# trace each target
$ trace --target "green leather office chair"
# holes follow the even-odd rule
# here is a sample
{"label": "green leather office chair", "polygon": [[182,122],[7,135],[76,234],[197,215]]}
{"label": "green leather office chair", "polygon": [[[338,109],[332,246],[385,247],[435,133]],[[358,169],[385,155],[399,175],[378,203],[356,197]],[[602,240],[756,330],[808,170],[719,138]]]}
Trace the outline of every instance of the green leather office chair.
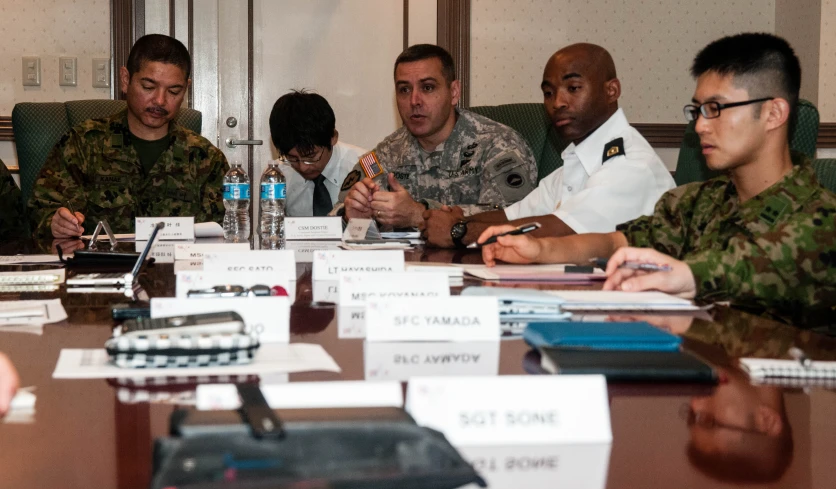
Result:
{"label": "green leather office chair", "polygon": [[818,178],[821,184],[832,192],[836,193],[836,159],[815,159],[813,163]]}
{"label": "green leather office chair", "polygon": [[538,182],[563,164],[561,153],[569,143],[562,141],[556,133],[547,115],[542,103],[520,103],[494,106],[485,106],[471,107],[469,110],[511,127],[521,134],[529,145],[536,159],[538,170]]}
{"label": "green leather office chair", "polygon": [[[704,181],[719,175],[719,173],[709,170],[701,151],[699,138],[695,131],[695,122],[691,122],[687,126],[680,150],[674,179],[677,185],[681,185],[697,181]],[[817,139],[819,127],[819,113],[816,107],[807,100],[799,100],[797,124],[795,132],[790,143],[791,149],[804,153],[811,159],[815,157]]]}
{"label": "green leather office chair", "polygon": [[[32,188],[49,152],[65,133],[74,126],[88,119],[107,117],[126,108],[126,101],[102,99],[49,103],[17,103],[12,111],[12,122],[20,170],[21,196],[25,207],[31,194]],[[176,121],[183,126],[199,134],[202,126],[202,114],[198,111],[182,107],[177,116]]]}

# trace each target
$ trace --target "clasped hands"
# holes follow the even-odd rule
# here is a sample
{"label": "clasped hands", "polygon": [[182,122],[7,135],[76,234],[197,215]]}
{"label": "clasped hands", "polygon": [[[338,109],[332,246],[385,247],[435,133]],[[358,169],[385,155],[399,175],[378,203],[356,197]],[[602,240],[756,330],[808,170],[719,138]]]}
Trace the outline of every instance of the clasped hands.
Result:
{"label": "clasped hands", "polygon": [[422,214],[425,209],[424,205],[415,201],[408,192],[398,181],[392,173],[388,174],[389,191],[383,190],[380,185],[370,178],[366,178],[354,184],[344,199],[345,214],[348,219],[357,218],[375,219],[382,224],[398,228],[409,227],[418,227],[423,221]]}
{"label": "clasped hands", "polygon": [[[621,247],[609,258],[606,271],[607,279],[603,286],[604,290],[638,291],[657,290],[683,298],[691,299],[696,296],[696,285],[695,278],[688,264],[650,248]],[[561,239],[535,238],[529,235],[497,236],[497,242],[482,248],[483,262],[490,267],[496,266],[497,260],[509,263],[521,264],[536,263],[549,263],[555,260],[549,258],[550,246],[560,246]],[[621,267],[627,262],[648,263],[671,266],[671,271],[649,272]],[[514,225],[500,225],[488,228],[479,237],[477,241],[481,243],[490,237],[514,230]]]}

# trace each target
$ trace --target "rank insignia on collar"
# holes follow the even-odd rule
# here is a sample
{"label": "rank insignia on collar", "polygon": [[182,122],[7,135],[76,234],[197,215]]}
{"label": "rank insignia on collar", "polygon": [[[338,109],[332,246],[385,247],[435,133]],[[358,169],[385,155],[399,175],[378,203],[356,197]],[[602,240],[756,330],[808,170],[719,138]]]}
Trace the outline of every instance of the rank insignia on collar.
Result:
{"label": "rank insignia on collar", "polygon": [[112,134],[111,137],[111,147],[118,148],[122,147],[123,145],[123,135],[121,134]]}
{"label": "rank insignia on collar", "polygon": [[619,156],[625,154],[623,138],[617,138],[610,142],[605,145],[603,154],[602,159],[602,163],[603,163],[614,157]]}
{"label": "rank insignia on collar", "polygon": [[771,196],[766,201],[764,207],[759,215],[759,218],[770,226],[774,225],[785,211],[791,207],[791,203],[786,199],[780,196]]}

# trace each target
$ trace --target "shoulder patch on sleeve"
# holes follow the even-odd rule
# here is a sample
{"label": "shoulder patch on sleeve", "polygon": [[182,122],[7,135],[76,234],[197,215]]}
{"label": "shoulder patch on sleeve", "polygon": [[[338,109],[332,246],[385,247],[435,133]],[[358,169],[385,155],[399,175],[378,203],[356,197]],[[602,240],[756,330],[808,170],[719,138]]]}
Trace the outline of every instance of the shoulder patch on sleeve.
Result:
{"label": "shoulder patch on sleeve", "polygon": [[602,158],[602,163],[603,163],[614,157],[618,156],[625,155],[624,144],[623,138],[617,138],[610,142],[605,145]]}
{"label": "shoulder patch on sleeve", "polygon": [[361,175],[360,170],[352,170],[346,177],[341,187],[341,191],[346,191],[350,189],[354,184],[361,180]]}

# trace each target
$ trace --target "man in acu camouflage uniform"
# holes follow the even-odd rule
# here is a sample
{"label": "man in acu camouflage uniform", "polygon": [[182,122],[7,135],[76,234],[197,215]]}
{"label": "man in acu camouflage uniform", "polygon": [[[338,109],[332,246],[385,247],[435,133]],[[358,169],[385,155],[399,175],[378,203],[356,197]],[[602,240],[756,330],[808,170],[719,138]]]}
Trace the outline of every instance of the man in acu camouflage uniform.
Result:
{"label": "man in acu camouflage uniform", "polygon": [[522,137],[511,128],[457,107],[461,87],[456,79],[452,57],[444,49],[433,45],[423,44],[409,47],[396,60],[394,74],[398,109],[404,125],[385,139],[370,153],[364,156],[346,178],[342,186],[339,201],[332,212],[347,218],[375,218],[379,223],[396,227],[416,227],[423,222],[422,214],[425,210],[441,208],[445,205],[460,205],[467,215],[491,206],[511,204],[522,199],[536,186],[537,167],[533,154]]}
{"label": "man in acu camouflage uniform", "polygon": [[[510,262],[582,263],[593,257],[610,257],[605,288],[633,291],[656,289],[684,297],[708,300],[730,300],[733,304],[799,325],[805,315],[833,314],[836,293],[836,196],[821,186],[809,161],[802,155],[790,152],[791,121],[795,121],[800,83],[800,65],[791,47],[783,39],[767,34],[742,34],[717,40],[698,53],[691,70],[698,83],[692,105],[684,107],[687,118],[695,121],[708,168],[725,171],[723,176],[678,187],[662,196],[652,216],[645,216],[619,226],[614,233],[537,239],[526,236],[508,236],[482,249],[486,264],[493,265],[497,259]],[[641,262],[669,266],[671,271],[648,273],[620,267],[626,262]],[[511,229],[509,225],[486,229],[479,241]]]}
{"label": "man in acu camouflage uniform", "polygon": [[[34,187],[29,206],[33,227],[38,235],[64,238],[90,232],[100,219],[107,219],[115,232],[132,232],[136,216],[194,216],[197,222],[211,221],[220,222],[223,216],[221,189],[223,177],[228,168],[224,155],[206,139],[173,121],[190,85],[190,55],[183,44],[167,35],[148,35],[139,39],[130,52],[126,67],[120,69],[121,87],[127,98],[127,110],[103,119],[85,121],[65,134],[47,158]],[[68,202],[75,212],[65,207]]]}

